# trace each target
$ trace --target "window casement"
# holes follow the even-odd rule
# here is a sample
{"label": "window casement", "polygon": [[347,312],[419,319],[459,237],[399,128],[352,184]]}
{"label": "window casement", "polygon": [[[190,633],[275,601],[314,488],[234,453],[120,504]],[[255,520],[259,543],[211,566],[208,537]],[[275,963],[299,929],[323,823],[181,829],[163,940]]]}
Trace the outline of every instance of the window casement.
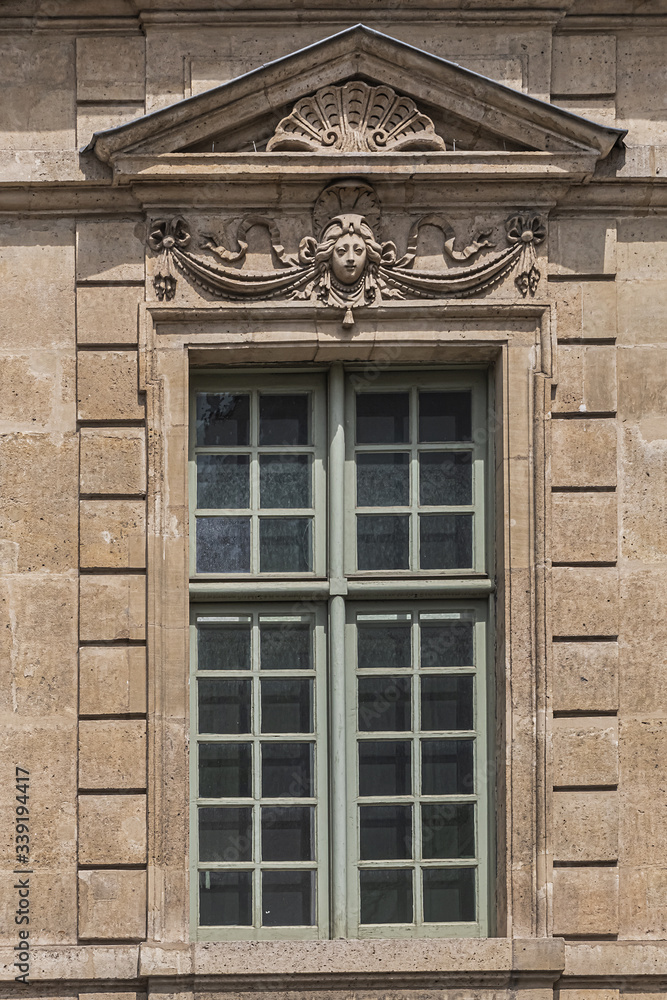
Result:
{"label": "window casement", "polygon": [[486,372],[474,368],[391,370],[368,377],[360,366],[333,364],[329,370],[206,373],[193,376],[190,411],[191,571],[195,596],[191,611],[191,874],[193,935],[202,940],[340,937],[479,936],[489,934],[492,791],[489,673],[490,626],[488,560],[490,509],[485,475],[488,467]]}

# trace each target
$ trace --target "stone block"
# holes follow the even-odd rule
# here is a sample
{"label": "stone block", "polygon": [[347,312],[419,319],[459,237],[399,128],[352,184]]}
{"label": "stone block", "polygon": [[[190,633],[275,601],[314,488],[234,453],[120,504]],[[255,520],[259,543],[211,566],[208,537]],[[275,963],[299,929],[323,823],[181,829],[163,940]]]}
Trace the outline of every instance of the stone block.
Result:
{"label": "stone block", "polygon": [[102,101],[77,105],[76,128],[76,144],[78,149],[86,148],[95,133],[117,127],[142,116],[144,112],[144,104],[143,99],[139,101],[128,101],[109,103]]}
{"label": "stone block", "polygon": [[145,41],[143,37],[125,37],[113,35],[106,37],[80,36],[76,40],[77,101],[143,101],[145,93],[145,67],[144,63]]}
{"label": "stone block", "polygon": [[667,620],[664,596],[667,592],[667,567],[663,565],[656,566],[634,565],[630,562],[624,562],[620,580],[621,612],[619,647],[623,668],[619,678],[620,709],[623,714],[667,715],[667,687],[665,680],[667,669]]}
{"label": "stone block", "polygon": [[79,863],[83,865],[115,865],[146,864],[146,795],[84,795],[79,797]]}
{"label": "stone block", "polygon": [[80,489],[83,494],[96,495],[143,495],[146,490],[146,470],[145,431],[140,428],[82,428],[80,435]]}
{"label": "stone block", "polygon": [[552,79],[551,88],[553,94],[581,94],[586,95],[607,93],[612,95],[616,90],[616,37],[612,34],[591,33],[578,35],[572,34],[555,35],[553,40],[552,59]]}
{"label": "stone block", "polygon": [[557,353],[557,387],[556,398],[552,405],[552,412],[599,412],[609,413],[615,411],[617,403],[616,382],[616,354],[614,346],[604,345],[582,345],[560,344]]}
{"label": "stone block", "polygon": [[556,862],[575,862],[616,861],[618,856],[619,810],[617,791],[563,791],[553,792],[553,857]]}
{"label": "stone block", "polygon": [[556,310],[556,333],[559,342],[610,339],[615,337],[617,332],[617,297],[616,283],[611,281],[565,281],[551,283],[550,290],[555,300]]}
{"label": "stone block", "polygon": [[[644,942],[656,939],[662,944],[667,937],[667,866],[661,864],[642,867],[624,866],[619,869],[620,924],[619,931],[622,938],[629,941]],[[660,959],[654,968],[663,967]]]}
{"label": "stone block", "polygon": [[592,567],[554,567],[552,571],[553,596],[552,625],[553,635],[572,637],[587,636],[616,637],[619,631],[618,573],[615,567],[596,568]]}
{"label": "stone block", "polygon": [[0,41],[0,89],[2,93],[2,114],[0,120],[0,145],[3,149],[18,150],[61,150],[73,148],[74,140],[74,106],[73,95],[75,83],[74,47],[72,34],[45,35],[27,32],[5,30]]}
{"label": "stone block", "polygon": [[81,501],[80,508],[80,565],[84,568],[110,569],[145,568],[146,527],[145,503],[141,500]]}
{"label": "stone block", "polygon": [[665,344],[667,340],[667,324],[664,319],[667,314],[667,280],[647,277],[643,279],[619,280],[617,284],[618,337],[621,344],[636,345],[649,344]]}
{"label": "stone block", "polygon": [[553,757],[553,785],[560,788],[584,788],[588,786],[614,785],[618,784],[618,724],[615,718],[602,717],[584,719],[562,718],[554,719],[552,723]]}
{"label": "stone block", "polygon": [[553,644],[552,702],[554,711],[604,712],[617,710],[619,705],[618,678],[618,642],[559,642]]}
{"label": "stone block", "polygon": [[[18,984],[24,992],[24,996],[33,1000],[41,994],[33,979],[39,946],[48,946],[55,951],[77,942],[76,867],[64,870],[44,869],[35,868],[30,876],[30,910],[29,941],[32,953],[29,986]],[[3,941],[3,951],[12,949],[12,942],[17,945],[19,927],[13,922],[17,905],[16,876],[11,869],[3,872],[0,881],[0,924]],[[12,967],[16,957],[15,951],[9,962],[2,961],[3,980],[11,982],[19,972]],[[52,1000],[69,1000],[67,988],[59,984],[59,989]]]}
{"label": "stone block", "polygon": [[617,250],[619,279],[644,281],[667,278],[667,255],[665,251],[665,232],[663,220],[656,216],[647,216],[635,217],[629,216],[618,220],[618,243]]}
{"label": "stone block", "polygon": [[106,218],[102,220],[85,219],[77,221],[76,230],[77,249],[76,264],[77,281],[84,282],[88,280],[143,281],[144,277],[145,224],[141,220],[134,218]]}
{"label": "stone block", "polygon": [[594,936],[616,934],[619,926],[618,913],[618,869],[612,868],[556,868],[553,873],[553,933],[557,936]]}
{"label": "stone block", "polygon": [[146,723],[141,720],[81,720],[79,726],[79,784],[82,789],[116,790],[129,789],[138,790],[146,787]]}
{"label": "stone block", "polygon": [[666,430],[661,429],[665,418],[653,417],[647,412],[646,418],[637,424],[628,421],[622,425],[620,435],[619,462],[623,472],[620,488],[621,533],[620,537],[621,555],[626,560],[655,565],[656,569],[667,561],[667,520],[663,517],[664,501],[667,490],[667,450],[665,446]]}
{"label": "stone block", "polygon": [[620,784],[621,806],[620,859],[622,864],[638,867],[659,866],[667,868],[667,776],[667,718],[630,718],[621,720],[619,731]]}
{"label": "stone block", "polygon": [[552,558],[554,562],[614,562],[617,558],[617,540],[618,530],[617,497],[615,493],[553,493],[552,498]]}
{"label": "stone block", "polygon": [[86,642],[132,640],[144,640],[146,627],[146,582],[144,576],[122,574],[112,575],[102,575],[82,576],[80,580],[80,640]]}
{"label": "stone block", "polygon": [[79,872],[79,937],[83,940],[140,940],[146,937],[146,872],[139,870],[88,870]]}
{"label": "stone block", "polygon": [[23,354],[4,355],[0,369],[0,433],[28,435],[45,431],[60,434],[74,431],[75,424],[75,412],[74,403],[76,380],[76,367],[72,351],[65,349],[52,350],[42,348],[29,355]]}
{"label": "stone block", "polygon": [[146,711],[146,652],[144,647],[134,646],[108,647],[85,646],[79,650],[79,710],[82,715],[141,714]]}
{"label": "stone block", "polygon": [[602,418],[553,419],[551,426],[552,446],[552,487],[612,487],[616,485],[617,467],[617,430],[615,420]]}
{"label": "stone block", "polygon": [[592,276],[613,275],[616,271],[616,222],[615,218],[591,217],[584,220],[575,218],[566,218],[555,220],[548,231],[550,272],[560,275]]}
{"label": "stone block", "polygon": [[138,361],[136,351],[83,351],[78,354],[77,367],[78,420],[86,421],[142,420],[145,413],[144,403],[138,392]]}
{"label": "stone block", "polygon": [[78,287],[76,297],[77,309],[76,322],[78,343],[88,345],[113,345],[136,344],[138,337],[138,307],[143,298],[143,289],[135,286],[84,286]]}
{"label": "stone block", "polygon": [[618,348],[618,371],[619,417],[626,421],[638,424],[644,438],[650,440],[667,438],[667,403],[665,398],[663,373],[667,362],[667,345],[653,346],[634,345],[630,348]]}

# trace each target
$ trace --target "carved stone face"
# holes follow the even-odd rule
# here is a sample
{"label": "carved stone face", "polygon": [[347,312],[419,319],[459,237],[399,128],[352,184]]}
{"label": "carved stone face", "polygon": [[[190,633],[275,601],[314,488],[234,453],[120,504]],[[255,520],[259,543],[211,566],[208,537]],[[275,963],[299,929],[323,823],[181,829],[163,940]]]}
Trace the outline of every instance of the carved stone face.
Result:
{"label": "carved stone face", "polygon": [[364,241],[360,236],[352,234],[343,234],[338,239],[333,248],[331,265],[334,276],[343,284],[354,284],[361,276],[365,268],[367,257],[367,249]]}

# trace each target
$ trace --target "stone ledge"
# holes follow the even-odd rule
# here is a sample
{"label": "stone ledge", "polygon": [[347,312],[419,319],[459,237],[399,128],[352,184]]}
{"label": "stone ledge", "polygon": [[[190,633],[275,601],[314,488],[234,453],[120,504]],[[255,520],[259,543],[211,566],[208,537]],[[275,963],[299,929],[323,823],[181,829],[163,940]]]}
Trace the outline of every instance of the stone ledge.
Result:
{"label": "stone ledge", "polygon": [[655,976],[667,976],[667,940],[650,942],[624,941],[589,943],[565,943],[565,976],[609,979],[618,976],[628,977]]}
{"label": "stone ledge", "polygon": [[[139,944],[134,945],[46,946],[31,946],[29,982],[88,980],[134,980],[138,977],[139,959]],[[11,946],[0,947],[0,981],[13,981],[16,973],[14,968],[15,952]]]}

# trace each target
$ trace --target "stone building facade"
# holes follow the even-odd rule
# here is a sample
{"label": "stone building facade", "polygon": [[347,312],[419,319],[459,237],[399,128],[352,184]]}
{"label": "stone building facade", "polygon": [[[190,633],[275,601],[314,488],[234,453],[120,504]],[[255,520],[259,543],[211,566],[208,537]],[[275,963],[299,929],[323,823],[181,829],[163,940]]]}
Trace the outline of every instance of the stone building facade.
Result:
{"label": "stone building facade", "polygon": [[[667,224],[666,219],[665,5],[602,0],[275,4],[174,0],[5,0],[0,9],[0,275],[2,358],[0,493],[3,779],[0,957],[4,998],[247,996],[397,998],[654,999],[667,978],[667,802],[665,569]],[[298,637],[311,628],[315,643],[297,664]]]}

